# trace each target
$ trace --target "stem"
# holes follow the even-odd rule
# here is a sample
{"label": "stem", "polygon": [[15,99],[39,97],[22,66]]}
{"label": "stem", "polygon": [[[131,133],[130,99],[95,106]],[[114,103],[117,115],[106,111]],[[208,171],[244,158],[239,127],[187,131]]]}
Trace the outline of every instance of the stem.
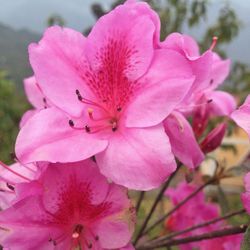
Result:
{"label": "stem", "polygon": [[150,211],[147,216],[142,225],[138,234],[136,238],[135,237],[134,245],[136,245],[138,241],[141,237],[142,236],[145,229],[150,219],[158,204],[166,190],[168,188],[171,181],[177,173],[181,166],[181,164],[179,163],[175,172],[170,175],[170,176],[158,194],[150,210]]}
{"label": "stem", "polygon": [[136,205],[136,212],[137,214],[139,210],[142,202],[145,195],[145,191],[141,191]]}
{"label": "stem", "polygon": [[185,229],[181,231],[171,233],[171,234],[164,236],[158,238],[149,242],[147,242],[151,244],[158,243],[162,243],[174,237],[191,231],[195,230],[199,228],[205,227],[209,225],[229,218],[246,212],[245,208],[240,210],[229,213],[224,216],[216,218],[212,220],[202,223],[196,225]]}
{"label": "stem", "polygon": [[137,250],[145,250],[154,249],[162,247],[166,247],[170,246],[179,245],[187,243],[200,241],[203,240],[212,239],[225,236],[243,233],[245,232],[248,226],[249,225],[242,225],[240,226],[239,226],[227,228],[221,229],[223,230],[214,231],[207,233],[199,235],[188,237],[177,239],[170,240],[166,242],[153,245],[149,245],[138,247]]}
{"label": "stem", "polygon": [[211,184],[217,180],[216,178],[212,178],[197,189],[183,200],[179,203],[172,209],[167,213],[160,218],[144,232],[142,235],[146,234],[150,231],[156,226],[164,220],[171,215],[182,206],[188,201],[192,198],[207,186]]}

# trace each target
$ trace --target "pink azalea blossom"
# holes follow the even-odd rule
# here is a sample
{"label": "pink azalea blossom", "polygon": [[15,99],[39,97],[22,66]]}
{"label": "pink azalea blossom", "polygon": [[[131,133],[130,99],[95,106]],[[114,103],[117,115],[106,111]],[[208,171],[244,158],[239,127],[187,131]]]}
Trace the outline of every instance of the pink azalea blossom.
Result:
{"label": "pink azalea blossom", "polygon": [[[167,118],[164,123],[166,131],[169,137],[173,151],[177,158],[191,169],[196,167],[201,163],[204,158],[204,156],[196,140],[195,136],[200,136],[207,126],[208,120],[211,116],[216,116],[229,115],[235,108],[235,101],[232,96],[225,92],[215,90],[225,79],[228,76],[230,60],[223,60],[215,53],[212,50],[216,43],[215,39],[211,47],[211,48],[200,55],[198,46],[195,40],[189,36],[176,33],[172,33],[166,38],[164,42],[160,43],[160,47],[165,48],[172,49],[184,56],[189,62],[193,72],[196,78],[192,86],[186,96],[176,109],[172,116]],[[193,115],[193,130],[184,116],[189,117],[187,116]],[[186,144],[191,145],[190,147],[185,147]]]}
{"label": "pink azalea blossom", "polygon": [[250,138],[250,118],[249,120],[250,112],[250,94],[246,99],[243,105],[241,106],[235,111],[231,114],[231,117],[237,124],[239,126],[245,130],[249,136]]}
{"label": "pink azalea blossom", "polygon": [[[134,223],[134,211],[127,196],[127,191],[123,188],[117,185],[108,183],[106,179],[99,172],[95,164],[90,159],[86,161],[66,164],[51,164],[45,171],[39,179],[35,182],[40,185],[40,189],[32,195],[24,197],[13,205],[5,210],[0,212],[0,226],[2,230],[0,232],[1,244],[7,249],[19,250],[48,249],[118,249],[127,246],[133,233]],[[22,191],[29,192],[29,188],[33,188],[33,182],[23,184]]]}
{"label": "pink azalea blossom", "polygon": [[246,192],[241,195],[242,201],[245,208],[250,215],[250,173],[247,173],[244,178],[244,183],[246,191]]}
{"label": "pink azalea blossom", "polygon": [[82,160],[94,155],[102,174],[117,183],[133,189],[148,190],[159,186],[177,168],[168,138],[165,132],[162,122],[182,100],[192,85],[194,78],[190,65],[183,55],[169,49],[158,49],[156,41],[159,36],[159,19],[146,3],[129,1],[119,6],[108,14],[99,19],[87,38],[77,32],[67,28],[53,27],[47,30],[39,44],[32,44],[29,48],[30,60],[37,80],[44,95],[53,103],[53,107],[48,108],[41,111],[30,119],[23,127],[18,136],[16,144],[16,155],[24,162],[40,161],[59,162],[73,162]]}
{"label": "pink azalea blossom", "polygon": [[[180,231],[195,225],[203,223],[219,217],[219,212],[220,210],[218,205],[210,202],[206,202],[205,198],[205,194],[203,192],[199,192],[199,193],[178,210],[166,221],[165,225],[168,230],[173,231]],[[212,249],[217,250],[240,250],[240,242],[242,239],[242,235],[236,235],[234,236],[223,237],[219,239],[206,240],[199,242],[190,243],[180,246],[180,250],[192,250],[193,248],[201,250],[208,250]],[[167,191],[166,194],[170,199],[174,206],[176,205],[189,195],[195,191],[199,187],[194,184],[188,184],[182,181],[176,188],[172,188]],[[219,222],[214,224],[191,231],[181,235],[178,237],[187,237],[206,233],[224,228],[225,223]]]}

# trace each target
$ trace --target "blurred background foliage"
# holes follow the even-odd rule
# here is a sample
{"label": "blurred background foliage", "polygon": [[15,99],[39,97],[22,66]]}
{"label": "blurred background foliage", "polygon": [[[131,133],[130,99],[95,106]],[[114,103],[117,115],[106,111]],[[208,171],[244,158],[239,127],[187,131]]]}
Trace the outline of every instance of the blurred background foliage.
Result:
{"label": "blurred background foliage", "polygon": [[[18,70],[27,71],[27,77],[30,71],[22,66],[29,61],[25,56],[21,61],[27,61],[22,64],[16,65],[15,70],[10,72],[0,71],[0,137],[0,158],[7,163],[11,161],[10,153],[13,152],[13,147],[18,128],[21,115],[29,106],[25,100],[23,92],[20,87],[20,75],[15,76]],[[202,23],[207,22],[208,9],[210,4],[216,5],[217,1],[212,3],[208,0],[146,0],[159,14],[161,21],[161,37],[162,41],[170,32],[177,32],[188,33],[187,31],[199,26]],[[219,40],[215,50],[223,57],[227,56],[224,48],[226,44],[230,44],[237,36],[242,26],[242,22],[231,5],[230,1],[220,1],[218,12],[212,23],[206,26],[207,28],[199,38],[198,41],[201,47],[201,52],[210,47],[213,36],[218,36]],[[235,94],[241,100],[245,98],[250,89],[250,67],[242,62],[234,62],[230,76],[223,88]],[[97,19],[124,1],[119,0],[112,3],[108,11],[102,4],[93,2],[91,6],[91,11],[95,18]],[[67,21],[61,16],[57,14],[52,14],[47,21],[47,25],[50,26],[55,24],[63,26],[67,26]],[[0,57],[6,50],[0,42]],[[33,41],[38,41],[37,37],[27,33],[26,35],[33,39]],[[87,29],[82,32],[86,35],[91,31],[91,26]],[[22,41],[14,41],[20,44]]]}
{"label": "blurred background foliage", "polygon": [[11,163],[13,161],[11,156],[13,152],[15,140],[16,135],[18,131],[18,126],[20,119],[22,115],[28,108],[28,104],[23,94],[22,94],[17,90],[16,86],[12,81],[8,79],[8,74],[4,71],[0,71],[0,130],[0,154],[1,160],[7,163]]}

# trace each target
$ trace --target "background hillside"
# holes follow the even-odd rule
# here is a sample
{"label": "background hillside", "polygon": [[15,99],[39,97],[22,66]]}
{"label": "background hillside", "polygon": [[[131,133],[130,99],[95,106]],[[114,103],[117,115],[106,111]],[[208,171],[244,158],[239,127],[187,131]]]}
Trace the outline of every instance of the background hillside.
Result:
{"label": "background hillside", "polygon": [[18,86],[21,84],[23,78],[31,74],[32,72],[30,66],[29,67],[27,48],[28,44],[33,41],[38,41],[41,36],[37,34],[24,29],[20,30],[15,30],[11,28],[1,24],[0,25],[0,68],[7,71],[10,78],[16,82]]}

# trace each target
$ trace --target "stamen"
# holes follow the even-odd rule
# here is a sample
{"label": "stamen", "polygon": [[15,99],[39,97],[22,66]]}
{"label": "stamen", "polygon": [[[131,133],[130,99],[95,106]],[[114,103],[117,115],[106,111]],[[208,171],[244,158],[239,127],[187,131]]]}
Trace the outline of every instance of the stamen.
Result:
{"label": "stamen", "polygon": [[72,238],[76,239],[79,238],[80,235],[83,229],[83,226],[79,224],[77,225],[76,225],[72,235]]}
{"label": "stamen", "polygon": [[69,123],[70,127],[74,127],[74,123],[73,120],[69,120]]}
{"label": "stamen", "polygon": [[73,121],[74,120],[69,120],[68,123],[69,121],[69,125],[72,129],[79,130],[84,130],[84,127],[75,127],[75,125]]}
{"label": "stamen", "polygon": [[112,124],[112,130],[114,133],[117,129],[117,122],[115,120]]}
{"label": "stamen", "polygon": [[214,36],[213,39],[212,43],[209,49],[210,50],[212,51],[215,47],[217,43],[218,37]]}
{"label": "stamen", "polygon": [[94,120],[93,117],[93,109],[92,108],[88,108],[88,110],[87,111],[90,118],[90,119]]}
{"label": "stamen", "polygon": [[8,170],[17,176],[24,179],[25,180],[30,182],[31,180],[28,178],[16,172],[12,169],[6,165],[4,163],[0,161],[0,165],[4,168]]}
{"label": "stamen", "polygon": [[83,99],[78,89],[76,90],[76,94],[77,96],[79,101],[83,101],[81,100]]}
{"label": "stamen", "polygon": [[7,189],[0,188],[0,192],[8,193],[12,194],[16,193],[14,191],[6,190]]}
{"label": "stamen", "polygon": [[119,106],[117,109],[118,112],[121,112],[122,110],[121,106],[120,108]]}
{"label": "stamen", "polygon": [[214,100],[210,99],[202,103],[194,105],[191,105],[186,108],[179,109],[179,111],[184,112],[186,112],[195,108],[200,107],[201,107],[210,103]]}
{"label": "stamen", "polygon": [[78,98],[78,100],[85,104],[86,104],[90,105],[95,106],[103,110],[107,113],[109,114],[109,111],[102,106],[97,103],[85,98],[84,99],[77,88],[76,93],[76,94]]}
{"label": "stamen", "polygon": [[[88,134],[89,133],[93,134],[104,130],[109,128],[110,130],[111,126],[110,125],[104,126],[91,126],[91,127],[87,125],[85,126],[85,130]],[[112,130],[113,132],[113,127]]]}

